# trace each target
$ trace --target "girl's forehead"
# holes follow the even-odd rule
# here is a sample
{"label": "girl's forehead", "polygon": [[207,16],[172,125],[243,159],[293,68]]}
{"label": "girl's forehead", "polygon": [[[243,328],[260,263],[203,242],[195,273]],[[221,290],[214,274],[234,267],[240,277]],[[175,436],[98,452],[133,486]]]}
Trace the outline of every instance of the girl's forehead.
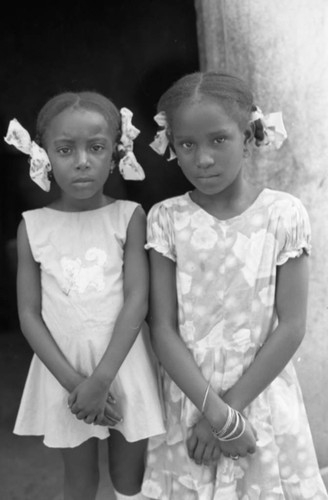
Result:
{"label": "girl's forehead", "polygon": [[224,106],[218,101],[208,99],[194,102],[187,102],[182,104],[173,111],[172,116],[171,125],[173,132],[186,128],[200,127],[223,128],[237,123]]}
{"label": "girl's forehead", "polygon": [[79,107],[71,107],[65,109],[53,117],[52,122],[57,120],[57,123],[65,123],[73,121],[77,121],[79,120],[93,122],[100,122],[107,121],[104,115],[99,111],[95,109],[87,109]]}
{"label": "girl's forehead", "polygon": [[108,135],[112,135],[110,127],[106,119],[102,113],[96,110],[80,108],[69,108],[62,111],[53,118],[48,125],[47,130],[47,136],[60,134],[67,135],[82,135],[99,132]]}

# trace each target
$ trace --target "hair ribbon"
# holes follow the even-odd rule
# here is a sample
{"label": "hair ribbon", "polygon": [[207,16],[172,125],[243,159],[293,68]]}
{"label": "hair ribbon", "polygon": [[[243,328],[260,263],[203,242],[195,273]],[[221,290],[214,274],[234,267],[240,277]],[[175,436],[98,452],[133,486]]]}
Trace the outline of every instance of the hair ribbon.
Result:
{"label": "hair ribbon", "polygon": [[251,114],[251,123],[260,120],[263,128],[264,136],[263,140],[256,139],[256,146],[263,146],[272,145],[278,149],[279,149],[287,137],[287,132],[284,125],[281,111],[268,114],[264,115],[260,108],[256,106],[256,108]]}
{"label": "hair ribbon", "polygon": [[30,165],[30,178],[40,187],[45,191],[50,191],[50,181],[48,177],[48,173],[51,169],[50,161],[46,151],[33,141],[32,142],[29,134],[16,119],[12,119],[9,124],[7,134],[4,139],[9,145],[13,145],[17,149],[30,157],[29,161]]}
{"label": "hair ribbon", "polygon": [[120,109],[121,119],[121,136],[117,150],[125,154],[119,161],[119,170],[123,178],[127,180],[143,180],[145,176],[143,169],[137,161],[133,151],[133,142],[140,132],[132,123],[133,113],[128,109],[124,107]]}
{"label": "hair ribbon", "polygon": [[169,130],[166,113],[163,110],[156,115],[154,116],[154,120],[162,129],[157,132],[153,141],[149,145],[154,151],[160,155],[164,155],[165,152],[168,146],[169,147],[170,157],[169,155],[168,162],[176,158],[176,155],[169,145],[168,132]]}

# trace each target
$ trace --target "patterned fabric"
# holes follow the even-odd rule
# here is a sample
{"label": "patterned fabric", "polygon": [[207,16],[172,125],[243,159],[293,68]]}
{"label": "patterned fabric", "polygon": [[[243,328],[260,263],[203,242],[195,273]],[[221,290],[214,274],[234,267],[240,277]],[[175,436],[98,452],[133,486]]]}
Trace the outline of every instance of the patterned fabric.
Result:
{"label": "patterned fabric", "polygon": [[[28,236],[34,259],[40,264],[42,289],[42,316],[57,344],[76,370],[87,376],[91,375],[106,349],[110,340],[117,316],[123,305],[123,259],[127,228],[137,204],[132,202],[119,200],[107,206],[86,212],[63,212],[47,208],[24,212]],[[103,440],[109,436],[109,428],[97,425],[89,425],[75,417],[67,407],[68,393],[58,382],[36,355],[33,356],[14,430],[15,434],[30,435],[44,435],[44,443],[50,447],[75,447],[93,436]],[[128,441],[136,441],[165,431],[162,418],[162,408],[159,399],[155,368],[149,347],[147,331],[145,324],[119,370],[110,390],[117,401],[117,408],[125,421],[114,427],[121,432]]]}
{"label": "patterned fabric", "polygon": [[[305,252],[309,254],[311,249],[309,220],[305,208],[298,199],[289,194],[264,188],[251,206],[240,215],[227,220],[218,220],[192,201],[188,193],[156,204],[148,215],[148,248],[152,248],[175,262],[179,310],[179,322],[180,334],[207,380],[211,379],[212,386],[220,395],[234,385],[254,359],[255,355],[277,324],[274,306],[276,274],[276,267]],[[287,365],[274,382],[243,412],[257,431],[259,445],[255,454],[235,461],[221,455],[217,466],[198,466],[188,456],[185,443],[191,428],[200,419],[200,413],[163,370],[162,381],[166,415],[167,435],[150,439],[146,473],[143,485],[143,493],[150,498],[165,500],[267,500],[328,499],[319,471],[311,434],[298,381],[292,362]]]}

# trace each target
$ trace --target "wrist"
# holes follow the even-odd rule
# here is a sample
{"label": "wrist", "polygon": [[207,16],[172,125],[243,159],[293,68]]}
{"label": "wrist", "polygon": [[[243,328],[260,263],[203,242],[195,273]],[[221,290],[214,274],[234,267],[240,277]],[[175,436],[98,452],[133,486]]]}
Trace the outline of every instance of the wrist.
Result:
{"label": "wrist", "polygon": [[65,389],[70,393],[84,380],[85,380],[85,377],[81,375],[81,374],[77,372],[73,372],[68,377],[68,375],[60,380],[59,381],[64,388]]}
{"label": "wrist", "polygon": [[204,412],[204,416],[208,421],[211,426],[215,428],[222,428],[227,420],[229,410],[228,405],[213,392],[210,393],[208,397],[206,408]]}
{"label": "wrist", "polygon": [[110,386],[113,380],[113,378],[109,375],[111,374],[104,373],[100,370],[96,369],[90,377],[95,384],[101,389],[105,390],[109,389]]}
{"label": "wrist", "polygon": [[228,390],[228,392],[223,395],[222,398],[225,403],[234,409],[240,412],[242,412],[244,409],[244,405],[243,405],[241,400],[240,399],[236,399],[231,396]]}

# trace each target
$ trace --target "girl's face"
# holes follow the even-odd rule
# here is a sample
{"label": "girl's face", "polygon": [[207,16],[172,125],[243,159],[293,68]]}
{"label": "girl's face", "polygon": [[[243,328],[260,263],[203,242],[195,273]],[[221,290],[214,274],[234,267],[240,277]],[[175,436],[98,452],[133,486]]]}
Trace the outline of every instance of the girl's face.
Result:
{"label": "girl's face", "polygon": [[228,188],[238,184],[241,178],[243,159],[245,153],[246,135],[240,129],[238,123],[228,116],[223,107],[213,100],[203,100],[199,102],[187,103],[179,107],[173,114],[171,124],[171,130],[174,148],[181,168],[186,177],[200,193],[207,195],[215,195],[223,192]]}
{"label": "girl's face", "polygon": [[88,209],[100,207],[103,197],[103,187],[109,174],[114,145],[109,126],[103,115],[95,110],[75,109],[69,108],[59,114],[50,122],[45,135],[45,145],[51,164],[54,177],[62,193],[62,199],[68,207],[75,207],[77,199],[80,207],[84,204]]}

